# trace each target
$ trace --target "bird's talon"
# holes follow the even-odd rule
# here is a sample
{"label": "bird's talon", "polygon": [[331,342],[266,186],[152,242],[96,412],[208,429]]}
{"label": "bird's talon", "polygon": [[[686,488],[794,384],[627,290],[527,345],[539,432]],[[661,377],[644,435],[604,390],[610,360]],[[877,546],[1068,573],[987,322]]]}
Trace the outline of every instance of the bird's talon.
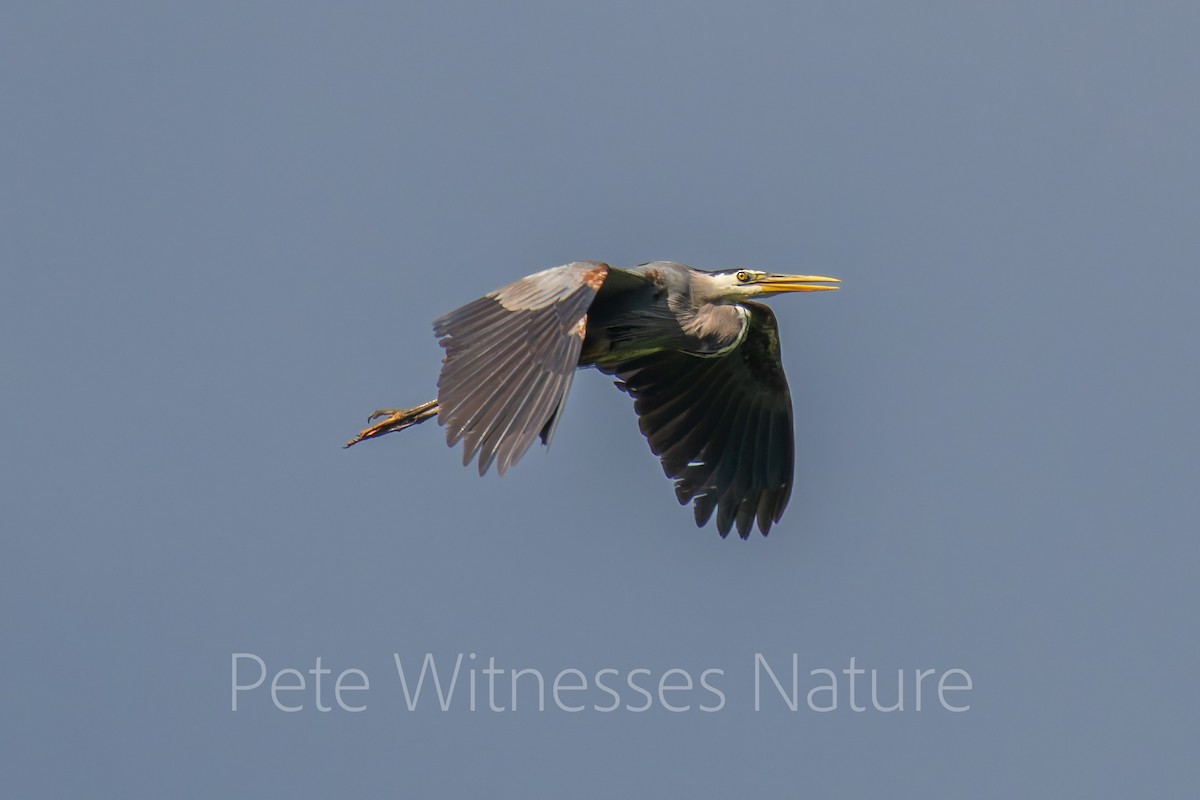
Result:
{"label": "bird's talon", "polygon": [[407,428],[425,421],[437,415],[437,401],[433,400],[411,409],[378,409],[368,417],[368,424],[379,418],[385,418],[381,421],[370,424],[343,446],[349,447],[362,441]]}
{"label": "bird's talon", "polygon": [[399,412],[394,409],[378,409],[370,414],[367,421],[371,422],[383,416],[395,415]]}

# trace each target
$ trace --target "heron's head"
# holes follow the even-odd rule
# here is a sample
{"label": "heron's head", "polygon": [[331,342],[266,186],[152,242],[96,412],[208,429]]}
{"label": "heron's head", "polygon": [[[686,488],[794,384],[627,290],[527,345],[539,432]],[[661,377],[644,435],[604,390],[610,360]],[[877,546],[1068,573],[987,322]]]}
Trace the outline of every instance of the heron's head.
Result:
{"label": "heron's head", "polygon": [[811,275],[794,275],[770,273],[746,269],[731,269],[710,273],[711,279],[710,290],[713,296],[728,301],[736,301],[789,292],[805,292],[835,290],[839,281],[835,278]]}

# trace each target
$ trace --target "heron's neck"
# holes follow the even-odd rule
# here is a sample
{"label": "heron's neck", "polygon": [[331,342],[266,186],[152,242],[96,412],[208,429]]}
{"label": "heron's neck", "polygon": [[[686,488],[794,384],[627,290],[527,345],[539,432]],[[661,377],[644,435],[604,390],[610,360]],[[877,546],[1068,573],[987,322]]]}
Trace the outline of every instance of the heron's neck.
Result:
{"label": "heron's neck", "polygon": [[689,340],[687,345],[680,349],[700,355],[723,355],[739,345],[746,335],[749,313],[743,306],[732,303],[711,303],[702,305],[690,316],[681,319],[681,327],[685,336]]}

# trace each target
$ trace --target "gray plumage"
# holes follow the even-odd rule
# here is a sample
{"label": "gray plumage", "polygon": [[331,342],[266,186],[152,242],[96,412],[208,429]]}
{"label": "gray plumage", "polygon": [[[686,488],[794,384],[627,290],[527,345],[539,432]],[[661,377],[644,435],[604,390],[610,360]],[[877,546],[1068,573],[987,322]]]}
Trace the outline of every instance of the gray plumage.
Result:
{"label": "gray plumage", "polygon": [[388,417],[361,432],[347,446],[419,423],[436,415],[451,446],[463,442],[463,465],[475,460],[482,476],[494,464],[501,474],[518,461],[537,438],[550,443],[577,368],[592,366],[617,378],[619,386],[633,397],[640,428],[668,476],[675,479],[678,501],[693,503],[697,525],[705,525],[715,512],[718,531],[724,537],[734,526],[744,539],[755,522],[764,536],[781,517],[790,496],[793,470],[792,405],[781,363],[778,330],[771,308],[748,298],[773,293],[837,288],[812,282],[837,282],[820,276],[786,276],[746,270],[698,271],[673,262],[654,262],[625,270],[586,260],[546,270],[507,285],[436,320],[433,327],[445,352],[436,399],[412,409],[378,411],[371,418]]}

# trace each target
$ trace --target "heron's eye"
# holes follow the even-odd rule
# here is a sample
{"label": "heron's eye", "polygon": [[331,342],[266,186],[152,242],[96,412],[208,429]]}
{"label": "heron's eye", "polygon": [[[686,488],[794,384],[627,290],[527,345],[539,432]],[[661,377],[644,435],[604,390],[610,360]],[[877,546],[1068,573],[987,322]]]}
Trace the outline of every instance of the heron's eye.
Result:
{"label": "heron's eye", "polygon": [[735,278],[740,283],[749,283],[752,279],[752,274],[747,271],[744,270],[737,272]]}

